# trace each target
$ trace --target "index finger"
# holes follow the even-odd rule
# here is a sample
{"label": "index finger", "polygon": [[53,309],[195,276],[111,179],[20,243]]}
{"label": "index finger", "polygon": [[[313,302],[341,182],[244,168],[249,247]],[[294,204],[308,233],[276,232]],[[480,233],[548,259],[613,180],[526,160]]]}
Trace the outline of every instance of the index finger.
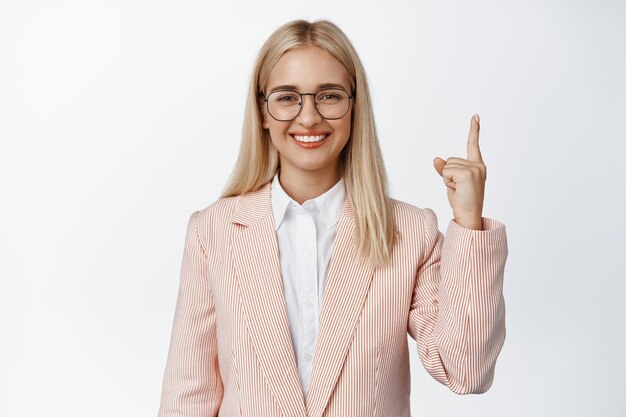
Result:
{"label": "index finger", "polygon": [[480,119],[478,114],[476,114],[471,118],[470,130],[467,145],[467,159],[470,161],[479,162],[483,163],[482,157],[479,146],[479,141]]}

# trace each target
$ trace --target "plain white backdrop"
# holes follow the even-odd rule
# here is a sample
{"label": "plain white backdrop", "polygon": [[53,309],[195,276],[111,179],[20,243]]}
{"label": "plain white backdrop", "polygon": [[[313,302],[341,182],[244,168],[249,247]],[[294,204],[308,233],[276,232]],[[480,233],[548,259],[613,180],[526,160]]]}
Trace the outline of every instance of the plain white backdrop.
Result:
{"label": "plain white backdrop", "polygon": [[626,234],[624,161],[626,133],[626,4],[621,1],[417,1],[411,2],[315,1],[214,2],[206,1],[64,1],[0,0],[0,393],[0,415],[15,417],[156,417],[175,306],[186,224],[192,211],[206,207],[218,197],[234,165],[239,146],[245,98],[254,59],[264,40],[280,25],[295,18],[331,20],[346,32],[360,55],[368,75],[378,131],[394,198],[436,211],[442,233],[452,216],[444,184],[431,163],[435,157],[465,157],[470,118],[475,112],[481,115],[480,146],[488,171],[483,215],[503,222],[507,228],[509,251],[505,274],[507,339],[499,358],[492,389],[483,395],[458,396],[429,376],[419,361],[415,341],[406,335],[411,349],[412,413],[416,416],[626,416],[625,361]]}

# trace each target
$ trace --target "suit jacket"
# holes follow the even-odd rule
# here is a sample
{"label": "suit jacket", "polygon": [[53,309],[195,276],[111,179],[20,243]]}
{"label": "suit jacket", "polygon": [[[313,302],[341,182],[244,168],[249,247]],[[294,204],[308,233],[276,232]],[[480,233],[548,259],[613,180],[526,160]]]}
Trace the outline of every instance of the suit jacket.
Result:
{"label": "suit jacket", "polygon": [[268,183],[257,190],[238,196],[221,198],[204,209],[193,212],[189,218],[181,270],[180,283],[162,389],[159,417],[300,417],[369,416],[410,417],[410,385],[408,334],[416,341],[419,358],[429,374],[456,394],[484,393],[492,386],[496,361],[505,340],[505,307],[502,291],[505,262],[508,254],[505,226],[496,220],[483,217],[483,230],[466,229],[451,219],[445,236],[438,230],[436,214],[429,208],[421,208],[393,199],[393,211],[402,236],[387,266],[373,268],[356,252],[354,213],[349,190],[340,214],[332,256],[329,262],[310,386],[306,395],[301,390],[283,293],[277,241]]}

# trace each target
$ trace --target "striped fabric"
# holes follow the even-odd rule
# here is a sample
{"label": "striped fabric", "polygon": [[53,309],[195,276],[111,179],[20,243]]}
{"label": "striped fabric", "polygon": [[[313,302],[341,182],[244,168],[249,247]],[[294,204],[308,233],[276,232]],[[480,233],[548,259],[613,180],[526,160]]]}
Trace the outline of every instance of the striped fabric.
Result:
{"label": "striped fabric", "polygon": [[396,221],[402,235],[387,266],[374,268],[358,255],[354,239],[354,214],[349,190],[342,208],[327,275],[310,386],[304,397],[300,384],[286,311],[268,182],[258,190],[234,197],[223,198],[190,215],[181,270],[180,283],[162,389],[158,417],[301,417],[410,416],[410,380],[407,332],[416,342],[420,361],[431,376],[457,394],[484,393],[492,385],[496,360],[505,341],[505,305],[502,291],[504,268],[508,253],[505,225],[495,220],[483,217],[483,230],[466,229],[451,219],[445,237],[438,229],[436,214],[429,208],[421,208],[393,199]]}

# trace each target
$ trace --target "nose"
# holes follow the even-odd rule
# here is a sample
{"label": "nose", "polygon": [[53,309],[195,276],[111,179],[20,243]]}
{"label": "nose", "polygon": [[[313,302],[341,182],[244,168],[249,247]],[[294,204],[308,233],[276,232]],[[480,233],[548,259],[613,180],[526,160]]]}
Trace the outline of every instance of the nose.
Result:
{"label": "nose", "polygon": [[[318,112],[315,106],[315,97],[312,95],[303,95],[302,98],[301,109],[299,114],[297,118],[301,124],[309,126],[321,122],[322,118]],[[307,98],[309,102],[307,105]]]}

